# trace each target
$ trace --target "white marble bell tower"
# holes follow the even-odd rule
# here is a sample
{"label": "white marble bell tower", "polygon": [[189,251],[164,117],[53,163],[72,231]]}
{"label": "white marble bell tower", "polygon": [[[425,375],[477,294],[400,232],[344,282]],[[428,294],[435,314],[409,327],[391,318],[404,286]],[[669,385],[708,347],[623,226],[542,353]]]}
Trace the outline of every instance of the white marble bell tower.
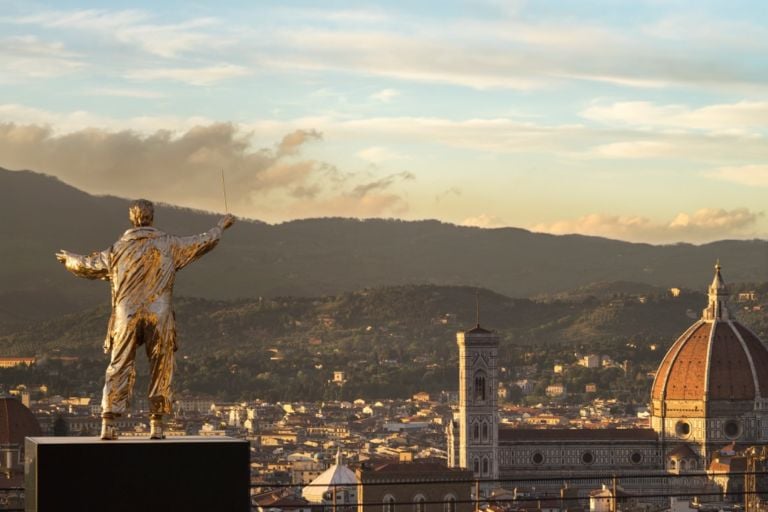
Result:
{"label": "white marble bell tower", "polygon": [[457,332],[457,341],[459,352],[459,466],[470,469],[478,479],[498,480],[498,426],[497,395],[498,378],[497,373],[497,361],[499,338],[495,333],[482,328],[478,322],[475,328],[465,332]]}

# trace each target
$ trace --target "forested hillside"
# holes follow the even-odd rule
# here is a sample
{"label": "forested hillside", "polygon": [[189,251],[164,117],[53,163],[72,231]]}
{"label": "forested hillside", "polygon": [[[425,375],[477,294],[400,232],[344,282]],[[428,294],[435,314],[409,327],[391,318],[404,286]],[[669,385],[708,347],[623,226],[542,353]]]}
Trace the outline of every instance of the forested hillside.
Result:
{"label": "forested hillside", "polygon": [[[318,399],[331,396],[358,397],[408,396],[418,390],[436,391],[455,388],[457,371],[455,331],[472,327],[476,321],[476,302],[480,304],[481,324],[501,334],[500,362],[508,370],[503,379],[513,382],[517,368],[534,363],[545,374],[555,361],[574,361],[574,352],[608,353],[615,361],[631,360],[635,385],[627,391],[643,398],[648,382],[643,375],[655,369],[666,348],[698,316],[706,304],[706,295],[688,291],[675,298],[663,289],[647,289],[642,295],[623,293],[628,283],[597,285],[601,296],[583,296],[583,289],[570,298],[514,299],[491,291],[465,287],[415,286],[388,287],[314,298],[247,299],[226,301],[180,298],[176,304],[180,340],[178,386],[179,392],[206,393],[229,397],[285,399]],[[106,362],[100,354],[109,311],[107,306],[103,306],[49,320],[0,336],[0,353],[7,355],[36,355],[44,359],[37,369],[0,372],[2,382],[12,382],[22,372],[38,372],[38,380],[62,378],[59,383],[70,391],[98,390]],[[733,309],[764,339],[768,338],[768,316],[751,304],[734,304]],[[327,383],[335,369],[347,372],[348,382],[343,389]],[[57,355],[79,356],[81,362],[65,367],[55,359]],[[625,375],[606,374],[604,378],[617,384]],[[763,294],[768,293],[768,284],[749,286]]]}

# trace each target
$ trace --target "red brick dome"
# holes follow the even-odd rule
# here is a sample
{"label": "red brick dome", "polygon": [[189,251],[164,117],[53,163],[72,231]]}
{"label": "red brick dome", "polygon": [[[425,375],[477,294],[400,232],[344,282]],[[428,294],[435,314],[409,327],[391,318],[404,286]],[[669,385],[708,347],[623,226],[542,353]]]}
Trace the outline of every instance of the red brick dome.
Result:
{"label": "red brick dome", "polygon": [[23,447],[24,443],[24,438],[28,436],[41,436],[42,434],[40,426],[37,420],[29,409],[18,400],[11,397],[0,397],[0,444],[16,444]]}
{"label": "red brick dome", "polygon": [[768,348],[753,332],[732,318],[726,304],[727,294],[720,272],[720,266],[716,265],[715,279],[709,289],[709,305],[704,311],[702,317],[677,339],[665,356],[656,374],[651,395],[652,400],[738,401],[768,398]]}

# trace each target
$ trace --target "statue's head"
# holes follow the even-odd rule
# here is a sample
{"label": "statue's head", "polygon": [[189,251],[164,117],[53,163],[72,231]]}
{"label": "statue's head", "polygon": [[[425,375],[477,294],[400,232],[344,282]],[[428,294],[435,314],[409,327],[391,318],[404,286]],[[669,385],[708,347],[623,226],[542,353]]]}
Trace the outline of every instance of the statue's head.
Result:
{"label": "statue's head", "polygon": [[132,224],[136,227],[151,226],[153,222],[154,208],[152,202],[144,199],[139,199],[132,203],[129,208],[129,217]]}

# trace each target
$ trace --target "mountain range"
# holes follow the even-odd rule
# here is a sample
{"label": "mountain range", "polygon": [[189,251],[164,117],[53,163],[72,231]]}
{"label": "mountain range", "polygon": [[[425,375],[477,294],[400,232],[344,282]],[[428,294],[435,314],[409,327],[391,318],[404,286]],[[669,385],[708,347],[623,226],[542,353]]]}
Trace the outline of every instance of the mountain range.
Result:
{"label": "mountain range", "polygon": [[[720,258],[725,278],[731,282],[760,282],[768,280],[768,240],[727,240],[704,244],[651,245],[578,235],[555,236],[514,228],[484,229],[454,225],[433,220],[413,221],[382,219],[315,218],[273,224],[243,219],[227,232],[218,248],[177,277],[177,295],[224,299],[290,296],[316,297],[375,287],[412,284],[463,285],[486,288],[511,297],[540,297],[607,282],[621,281],[638,283],[632,286],[679,287],[703,291],[711,279],[713,263]],[[106,283],[78,279],[68,274],[53,256],[61,248],[80,253],[107,248],[128,227],[127,210],[129,199],[90,195],[43,173],[0,169],[0,283],[0,325],[28,323],[106,303],[109,295]],[[194,234],[215,225],[219,214],[158,204],[155,219],[158,228],[177,234]]]}

